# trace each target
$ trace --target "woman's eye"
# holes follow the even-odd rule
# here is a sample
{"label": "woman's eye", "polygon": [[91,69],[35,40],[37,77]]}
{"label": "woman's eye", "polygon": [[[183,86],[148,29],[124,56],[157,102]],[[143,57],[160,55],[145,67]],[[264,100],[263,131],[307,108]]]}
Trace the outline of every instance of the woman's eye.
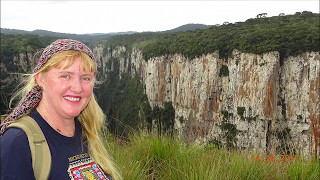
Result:
{"label": "woman's eye", "polygon": [[83,80],[88,81],[92,80],[91,79],[90,77],[83,77]]}
{"label": "woman's eye", "polygon": [[69,75],[62,75],[61,77],[66,79],[70,77]]}

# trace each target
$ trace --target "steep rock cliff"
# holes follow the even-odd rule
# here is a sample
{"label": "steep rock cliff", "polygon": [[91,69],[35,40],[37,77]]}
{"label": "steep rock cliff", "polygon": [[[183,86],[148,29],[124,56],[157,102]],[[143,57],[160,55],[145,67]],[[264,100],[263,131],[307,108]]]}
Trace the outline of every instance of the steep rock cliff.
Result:
{"label": "steep rock cliff", "polygon": [[[101,64],[112,64],[116,59],[119,64],[119,73],[129,73],[133,76],[138,76],[145,87],[145,91],[151,106],[163,106],[164,102],[171,102],[176,111],[175,128],[181,137],[198,143],[211,142],[229,147],[235,147],[263,152],[288,152],[300,154],[312,154],[315,150],[315,143],[319,134],[320,108],[320,59],[319,52],[307,52],[295,57],[287,57],[280,66],[280,57],[278,52],[270,52],[260,55],[256,54],[244,53],[234,50],[232,56],[227,59],[220,59],[218,52],[201,56],[191,60],[179,54],[151,58],[146,61],[142,57],[142,52],[134,47],[129,54],[127,48],[119,46],[113,49],[109,48],[106,56],[101,58]],[[104,72],[115,69],[111,69],[105,68]]]}

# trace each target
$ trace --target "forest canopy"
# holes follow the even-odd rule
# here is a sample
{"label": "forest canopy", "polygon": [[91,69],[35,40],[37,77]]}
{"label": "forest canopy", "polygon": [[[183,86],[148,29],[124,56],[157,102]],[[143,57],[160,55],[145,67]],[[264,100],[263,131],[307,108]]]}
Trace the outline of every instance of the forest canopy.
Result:
{"label": "forest canopy", "polygon": [[181,54],[190,59],[205,54],[212,53],[218,50],[221,58],[225,58],[229,57],[235,48],[243,52],[260,54],[272,51],[279,51],[282,58],[291,55],[295,55],[307,51],[319,51],[320,47],[319,34],[320,20],[319,15],[308,11],[302,12],[298,12],[293,15],[287,15],[279,14],[279,16],[267,17],[263,16],[246,20],[245,22],[230,23],[226,22],[222,25],[216,25],[212,26],[208,29],[198,30],[176,33],[138,33],[130,35],[121,35],[112,37],[105,44],[105,48],[118,46],[120,45],[125,46],[130,50],[132,46],[136,46],[142,49],[144,59],[147,60],[152,57],[173,54]]}

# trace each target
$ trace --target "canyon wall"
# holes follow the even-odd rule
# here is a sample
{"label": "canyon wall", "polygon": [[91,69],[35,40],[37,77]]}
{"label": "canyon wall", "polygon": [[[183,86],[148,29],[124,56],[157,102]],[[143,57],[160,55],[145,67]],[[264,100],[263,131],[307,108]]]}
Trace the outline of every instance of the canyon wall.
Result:
{"label": "canyon wall", "polygon": [[[320,103],[320,57],[319,52],[306,52],[294,57],[280,58],[279,52],[270,52],[260,55],[256,54],[244,53],[234,50],[231,57],[227,59],[221,59],[218,52],[197,57],[193,59],[188,59],[179,54],[156,57],[146,60],[142,58],[142,52],[135,47],[129,51],[123,45],[109,50],[105,56],[101,54],[103,47],[98,47],[94,49],[103,73],[114,70],[111,59],[119,61],[119,76],[123,73],[128,73],[134,76],[138,76],[145,87],[145,91],[151,106],[163,106],[164,102],[171,102],[175,110],[175,128],[182,138],[198,143],[210,142],[220,145],[242,149],[254,150],[260,152],[289,152],[299,154],[315,154],[315,144],[319,139]],[[108,69],[107,63],[111,64]]]}

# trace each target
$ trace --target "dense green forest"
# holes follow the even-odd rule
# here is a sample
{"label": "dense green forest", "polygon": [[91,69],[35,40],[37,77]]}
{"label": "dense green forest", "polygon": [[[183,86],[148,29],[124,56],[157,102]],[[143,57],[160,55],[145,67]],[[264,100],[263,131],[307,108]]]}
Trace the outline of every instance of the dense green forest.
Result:
{"label": "dense green forest", "polygon": [[[58,36],[54,36],[58,34],[51,33],[51,36],[38,35],[30,34],[23,34],[1,33],[1,60],[6,63],[6,59],[12,60],[12,57],[17,55],[21,53],[35,53],[44,48],[51,43],[57,39],[65,38],[69,38],[68,35],[64,36],[60,35]],[[81,41],[83,42],[89,46],[92,47],[96,40],[92,38],[92,40]],[[73,39],[79,40],[82,38],[75,38]]]}
{"label": "dense green forest", "polygon": [[[127,137],[133,132],[143,129],[151,130],[156,124],[158,132],[173,132],[175,112],[171,102],[165,103],[164,107],[159,107],[157,106],[152,109],[145,94],[143,85],[137,77],[132,77],[128,74],[123,74],[119,77],[119,68],[114,68],[118,70],[109,72],[107,80],[97,87],[95,91],[99,104],[107,116],[109,129],[111,133],[115,134],[122,137]],[[112,59],[115,66],[119,66],[118,60]],[[155,119],[155,123],[151,121]]]}
{"label": "dense green forest", "polygon": [[13,57],[21,53],[35,53],[49,44],[56,39],[58,39],[56,37],[52,37],[46,36],[42,37],[35,35],[30,35],[24,34],[20,35],[16,35],[10,34],[12,35],[6,35],[1,33],[1,61],[6,64],[7,68],[9,63],[13,62],[12,61]]}
{"label": "dense green forest", "polygon": [[207,29],[211,26],[210,25],[198,24],[187,24],[183,25],[173,29],[165,31],[162,31],[162,33],[172,33],[183,32],[191,30],[203,29]]}
{"label": "dense green forest", "polygon": [[183,55],[190,59],[203,54],[211,53],[218,50],[221,58],[225,58],[229,57],[235,48],[243,52],[254,53],[260,54],[271,51],[279,51],[281,58],[307,51],[319,51],[320,47],[319,34],[319,14],[315,14],[307,11],[302,12],[298,12],[293,15],[282,15],[271,17],[264,17],[248,19],[244,22],[230,23],[225,22],[223,25],[218,25],[212,26],[208,29],[190,31],[179,33],[159,34],[161,33],[141,33],[130,35],[126,35],[114,36],[107,42],[105,47],[113,47],[119,45],[123,45],[127,47],[137,46],[142,49],[144,59],[147,60],[152,57],[178,53]]}

